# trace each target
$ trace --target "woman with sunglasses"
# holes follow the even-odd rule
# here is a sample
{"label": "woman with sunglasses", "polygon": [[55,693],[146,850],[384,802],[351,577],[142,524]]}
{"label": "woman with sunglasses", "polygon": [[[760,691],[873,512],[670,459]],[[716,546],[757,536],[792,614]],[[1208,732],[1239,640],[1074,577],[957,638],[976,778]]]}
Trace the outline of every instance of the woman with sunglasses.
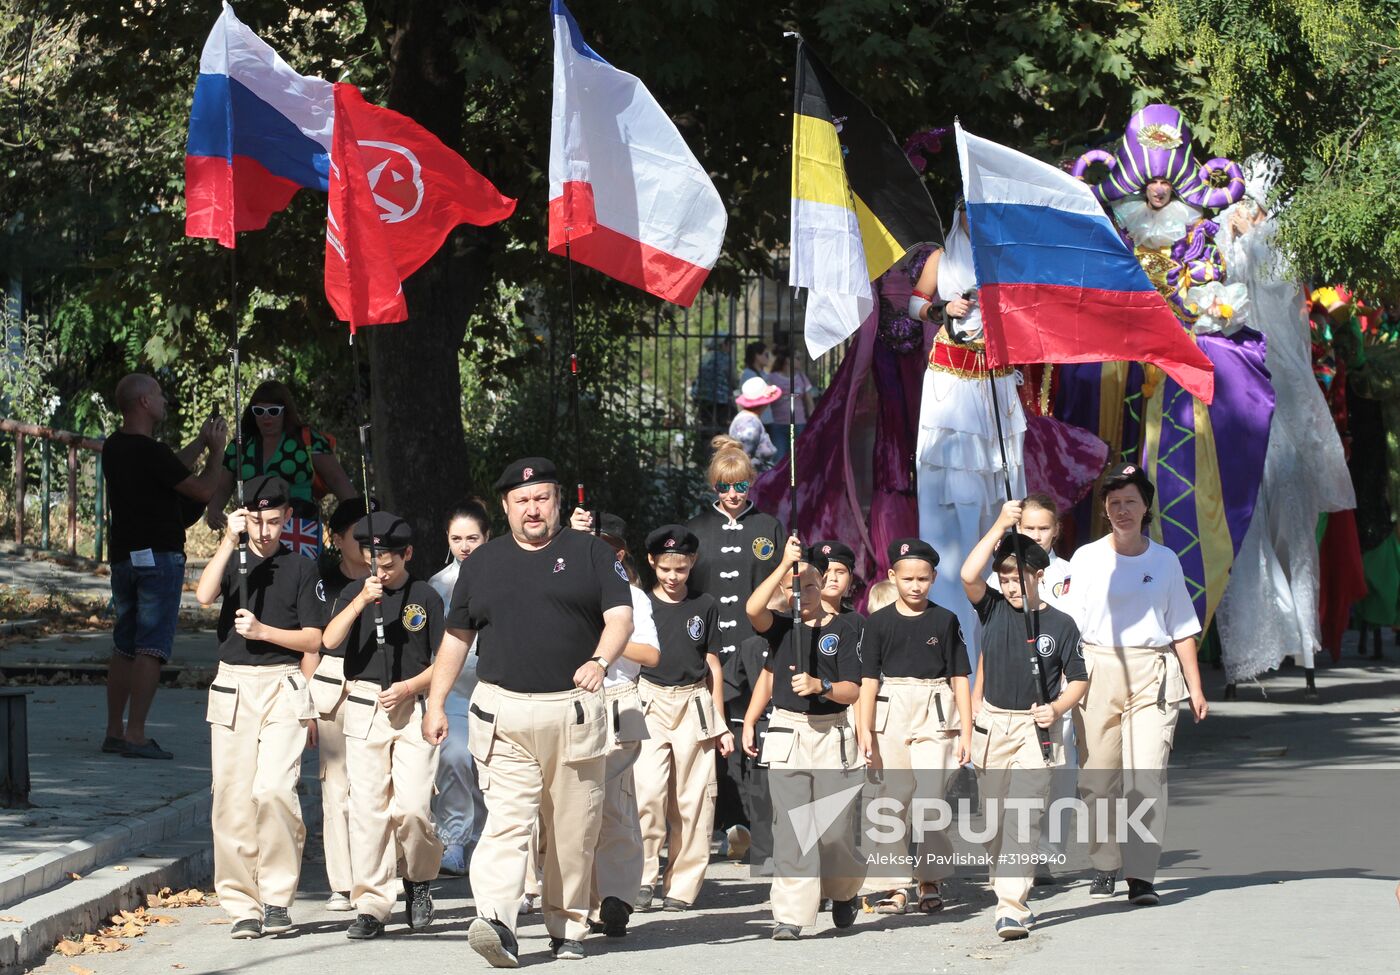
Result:
{"label": "woman with sunglasses", "polygon": [[[314,522],[314,538],[300,530],[283,539],[308,558],[320,555],[319,497],[330,492],[340,501],[359,495],[334,453],[332,440],[303,422],[288,386],[272,379],[259,384],[250,397],[242,417],[243,455],[236,474],[243,480],[266,474],[278,476],[289,485],[293,521]],[[206,521],[213,530],[222,530],[225,523],[224,509],[234,490],[236,442],[231,439],[225,451],[221,476],[207,508]],[[297,524],[298,529],[311,527]]]}
{"label": "woman with sunglasses", "polygon": [[[710,443],[715,452],[706,474],[717,499],[685,526],[699,538],[699,554],[689,576],[689,589],[713,595],[718,605],[716,631],[719,659],[727,681],[732,677],[739,645],[754,634],[745,609],[749,596],[779,562],[785,533],[779,520],[755,508],[747,496],[756,475],[753,461],[735,439],[720,435]],[[732,757],[717,759],[719,795],[715,812],[715,828],[728,831],[726,855],[741,860],[749,844],[743,796],[741,761]],[[731,724],[737,734],[744,715],[731,711]]]}

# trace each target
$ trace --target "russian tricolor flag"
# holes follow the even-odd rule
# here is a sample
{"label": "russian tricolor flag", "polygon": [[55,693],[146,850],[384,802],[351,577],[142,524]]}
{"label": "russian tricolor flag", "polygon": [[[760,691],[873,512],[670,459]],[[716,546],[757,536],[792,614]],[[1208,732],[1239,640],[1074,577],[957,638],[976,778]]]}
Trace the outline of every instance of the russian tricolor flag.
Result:
{"label": "russian tricolor flag", "polygon": [[234,247],[236,232],[263,229],[271,215],[285,208],[300,187],[328,191],[329,158],[334,117],[333,87],[328,81],[296,73],[264,42],[237,18],[226,1],[220,16],[204,45],[190,118],[186,160],[186,236],[217,238],[225,247]]}
{"label": "russian tricolor flag", "polygon": [[690,306],[719,255],[728,218],[722,199],[668,116],[638,78],[609,64],[585,42],[577,24],[561,0],[552,0],[554,42],[553,112],[549,169],[549,252],[572,255],[573,259],[673,303]]}
{"label": "russian tricolor flag", "polygon": [[992,368],[1046,362],[1142,361],[1156,364],[1188,391],[1208,404],[1214,396],[1213,366],[1153,285],[1086,184],[1060,169],[990,141],[968,134],[958,124],[956,131],[973,253],[983,315],[987,363]]}

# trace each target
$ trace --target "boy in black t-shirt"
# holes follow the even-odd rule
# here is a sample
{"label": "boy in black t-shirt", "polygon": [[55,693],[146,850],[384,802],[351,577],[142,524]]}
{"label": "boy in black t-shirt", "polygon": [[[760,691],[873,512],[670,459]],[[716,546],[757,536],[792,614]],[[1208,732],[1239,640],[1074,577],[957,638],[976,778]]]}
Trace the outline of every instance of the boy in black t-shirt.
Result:
{"label": "boy in black t-shirt", "polygon": [[[780,565],[750,595],[745,610],[756,633],[767,638],[770,650],[744,719],[743,750],[752,758],[760,758],[755,727],[771,702],[774,706],[760,760],[768,766],[776,819],[781,825],[789,822],[788,813],[830,795],[830,787],[841,775],[813,776],[813,770],[847,771],[862,766],[849,709],[859,696],[861,626],[854,614],[832,615],[820,602],[824,562],[804,562],[802,546],[795,535],[788,539]],[[850,927],[856,917],[863,869],[857,864],[852,843],[851,816],[855,804],[850,804],[817,838],[789,835],[795,831],[783,827],[775,837],[774,874],[770,897],[775,921],[773,940],[796,941],[802,928],[814,925],[822,898],[831,898],[833,921],[838,928]],[[781,588],[791,605],[793,568],[798,567],[800,621],[795,628],[791,615],[778,615],[767,607]]]}
{"label": "boy in black t-shirt", "polygon": [[[1050,789],[1050,769],[1064,763],[1060,718],[1080,701],[1088,685],[1077,626],[1069,616],[1049,606],[1040,595],[1039,583],[1049,560],[1045,551],[1030,538],[1013,532],[1020,516],[1020,505],[1008,502],[996,523],[969,555],[960,572],[964,588],[982,623],[982,647],[977,671],[972,761],[977,769],[988,821],[999,825],[987,845],[992,883],[998,899],[994,929],[1004,941],[1026,938],[1033,917],[1027,907],[1042,812],[1008,807],[1008,798],[1038,800],[1042,808]],[[989,558],[997,573],[1000,592],[991,589],[985,581]],[[1033,624],[1034,650],[1028,641],[1024,615],[1029,607]],[[1042,733],[1051,741],[1051,755],[1047,758],[1041,744]]]}
{"label": "boy in black t-shirt", "polygon": [[[307,685],[321,642],[325,610],[315,564],[280,545],[281,531],[289,513],[287,484],[275,476],[260,476],[244,483],[246,508],[231,513],[221,545],[201,573],[196,592],[200,604],[209,606],[221,595],[223,600],[218,627],[220,665],[209,692],[207,719],[210,723],[213,790],[211,814],[215,884],[221,905],[233,920],[231,936],[242,940],[291,929],[288,910],[297,889],[305,832],[296,790],[303,748],[314,740],[315,711]],[[246,607],[241,604],[240,570],[234,555],[240,533],[247,532]]]}
{"label": "boy in black t-shirt", "polygon": [[[950,774],[966,762],[972,732],[967,653],[956,614],[928,600],[940,556],[929,544],[915,537],[894,540],[888,548],[889,576],[898,593],[898,600],[867,618],[862,646],[862,679],[860,711],[861,746],[870,765],[890,771],[883,781],[883,797],[894,799],[907,826],[915,794],[924,799],[942,799]],[[918,883],[917,910],[928,915],[942,909],[940,882],[954,872],[951,844],[943,830],[924,832],[912,870],[908,870],[907,839],[903,836],[877,847],[873,863],[899,869],[874,871],[866,886],[885,893],[875,902],[876,913],[903,914],[909,902],[908,888]]]}
{"label": "boy in black t-shirt", "polygon": [[351,897],[358,915],[346,931],[351,940],[368,940],[381,935],[397,898],[393,888],[396,864],[401,864],[408,926],[418,931],[430,926],[434,911],[428,883],[438,875],[443,849],[433,825],[431,803],[439,751],[422,737],[423,699],[431,684],[433,660],[443,638],[445,623],[441,599],[428,582],[410,578],[405,565],[413,556],[411,528],[403,518],[378,510],[358,521],[353,532],[372,574],[347,585],[336,601],[337,612],[325,630],[325,645],[342,650],[347,691],[345,711],[346,768],[350,782],[350,844],[353,885]]}
{"label": "boy in black t-shirt", "polygon": [[[715,811],[716,749],[725,757],[733,750],[734,738],[725,721],[723,678],[718,653],[718,605],[714,596],[688,589],[688,579],[700,544],[696,535],[680,525],[666,525],[651,532],[645,541],[649,561],[658,581],[648,596],[661,650],[658,665],[641,669],[639,687],[650,738],[644,741],[633,773],[645,857],[637,908],[648,908],[655,888],[661,886],[664,910],[686,910],[698,896],[709,859],[709,846]],[[668,864],[664,876],[659,876],[662,843],[669,844]]]}

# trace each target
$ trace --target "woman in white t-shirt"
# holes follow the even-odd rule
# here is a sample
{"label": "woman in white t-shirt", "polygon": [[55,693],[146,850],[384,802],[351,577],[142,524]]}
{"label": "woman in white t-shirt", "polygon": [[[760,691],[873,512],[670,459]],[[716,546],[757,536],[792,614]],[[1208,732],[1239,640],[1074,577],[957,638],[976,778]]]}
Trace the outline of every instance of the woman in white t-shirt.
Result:
{"label": "woman in white t-shirt", "polygon": [[[1146,536],[1156,489],[1139,466],[1129,463],[1111,467],[1102,481],[1101,496],[1112,533],[1076,551],[1064,587],[1070,611],[1080,629],[1089,683],[1076,723],[1081,765],[1080,791],[1090,810],[1090,860],[1096,872],[1089,892],[1094,899],[1113,896],[1118,868],[1122,867],[1131,904],[1156,904],[1159,898],[1153,886],[1164,834],[1166,805],[1166,772],[1180,702],[1188,699],[1196,721],[1206,718],[1208,709],[1197,661],[1197,638],[1201,629],[1176,553]],[[1155,800],[1136,820],[1153,842],[1148,842],[1125,823],[1126,841],[1098,842],[1100,811],[1110,820],[1104,836],[1118,836],[1117,798],[1131,796],[1130,818],[1136,811],[1137,798]]]}
{"label": "woman in white t-shirt", "polygon": [[[449,735],[440,747],[436,781],[438,793],[432,802],[439,836],[444,845],[441,873],[458,876],[465,875],[470,857],[468,850],[480,837],[484,824],[486,809],[471,755],[467,747],[469,729],[468,716],[471,695],[477,683],[476,656],[469,649],[460,674],[446,700],[445,710],[449,721]],[[473,499],[456,504],[448,516],[446,529],[449,546],[449,563],[428,581],[443,600],[445,610],[450,607],[461,564],[473,551],[490,538],[489,516],[483,501]]]}

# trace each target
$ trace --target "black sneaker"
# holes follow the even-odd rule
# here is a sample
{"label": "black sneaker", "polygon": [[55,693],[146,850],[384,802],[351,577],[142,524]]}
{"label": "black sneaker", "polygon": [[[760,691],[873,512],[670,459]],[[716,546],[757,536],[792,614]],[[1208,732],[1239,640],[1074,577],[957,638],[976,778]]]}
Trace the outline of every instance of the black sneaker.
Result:
{"label": "black sneaker", "polygon": [[996,934],[1003,940],[1018,940],[1026,938],[1029,933],[1028,928],[1020,921],[1011,917],[1003,917],[996,920],[995,925]]}
{"label": "black sneaker", "polygon": [[174,757],[172,753],[161,748],[154,739],[148,739],[144,744],[134,744],[126,741],[120,755],[129,758],[160,760],[170,760]]}
{"label": "black sneaker", "polygon": [[518,944],[516,938],[506,925],[499,921],[476,916],[469,924],[467,932],[469,946],[486,960],[492,967],[503,968],[518,968]]}
{"label": "black sneaker", "polygon": [[347,938],[353,940],[369,940],[381,936],[384,932],[384,924],[375,917],[365,914],[359,914],[355,921],[351,923],[346,932]]}
{"label": "black sneaker", "polygon": [[231,938],[239,940],[248,940],[260,938],[263,933],[262,922],[256,919],[251,918],[241,920],[233,924],[231,931]]}
{"label": "black sneaker", "polygon": [[1147,906],[1156,905],[1160,902],[1160,898],[1153,885],[1146,881],[1129,878],[1127,881],[1129,902],[1134,905]]}
{"label": "black sneaker", "polygon": [[105,736],[101,748],[101,753],[112,754],[120,754],[124,752],[126,745],[124,738],[111,736]]}
{"label": "black sneaker", "polygon": [[1114,894],[1116,883],[1115,873],[1111,872],[1100,871],[1095,873],[1090,886],[1090,898],[1101,899],[1111,898]]}
{"label": "black sneaker", "polygon": [[560,938],[550,938],[549,944],[551,953],[556,959],[565,960],[582,960],[585,956],[585,951],[580,941]]}
{"label": "black sneaker", "polygon": [[834,901],[832,908],[832,917],[835,928],[842,929],[850,927],[854,922],[859,912],[859,896],[842,901]]}
{"label": "black sneaker", "polygon": [[662,910],[665,912],[682,912],[690,909],[690,904],[682,900],[676,898],[666,897],[663,901]]}
{"label": "black sneaker", "polygon": [[434,915],[434,907],[431,895],[429,882],[425,881],[414,882],[405,880],[404,885],[407,923],[410,929],[421,930],[430,926]]}
{"label": "black sneaker", "polygon": [[654,889],[653,885],[644,885],[640,887],[634,907],[636,911],[645,912],[652,909],[654,897]]}
{"label": "black sneaker", "polygon": [[265,933],[275,934],[291,930],[293,924],[287,908],[265,904],[262,928]]}
{"label": "black sneaker", "polygon": [[796,925],[779,923],[774,927],[772,935],[772,940],[777,941],[795,941],[799,939],[800,931],[800,927]]}
{"label": "black sneaker", "polygon": [[610,896],[603,899],[599,911],[601,933],[612,938],[625,937],[632,908],[619,898]]}

